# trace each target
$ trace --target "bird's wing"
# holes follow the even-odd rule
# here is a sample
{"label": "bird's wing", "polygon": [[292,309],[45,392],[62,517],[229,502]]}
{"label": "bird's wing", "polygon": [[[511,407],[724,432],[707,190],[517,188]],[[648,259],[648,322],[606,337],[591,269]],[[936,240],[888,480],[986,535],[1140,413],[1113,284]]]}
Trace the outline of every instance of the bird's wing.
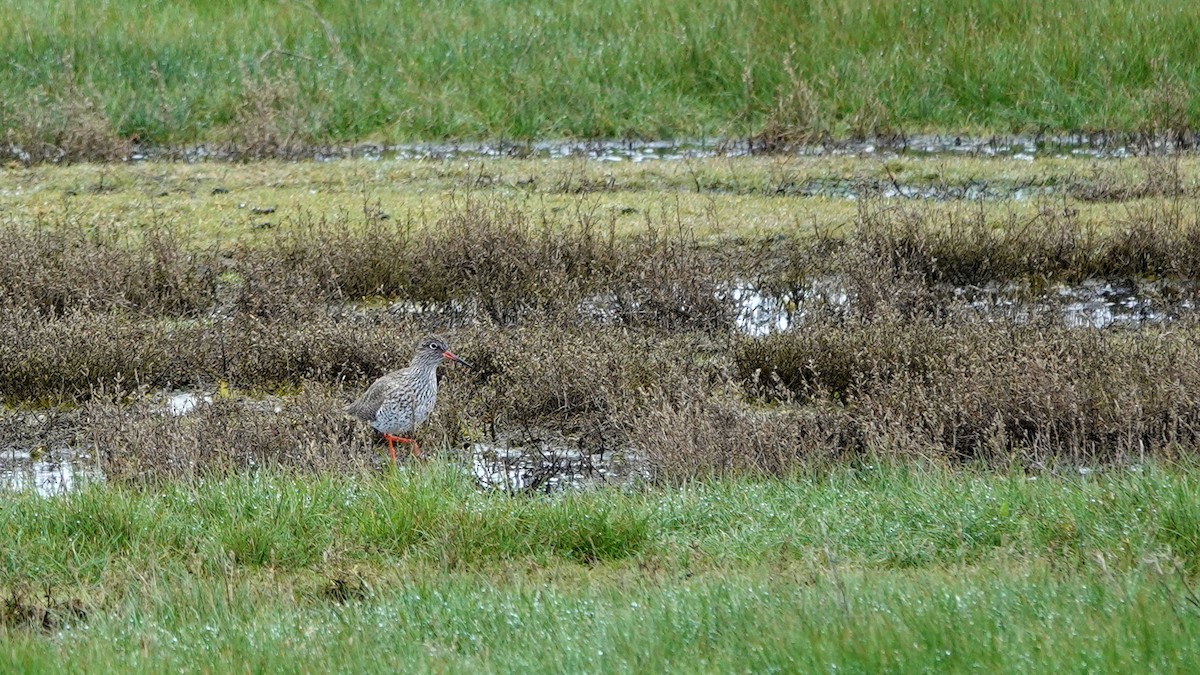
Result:
{"label": "bird's wing", "polygon": [[374,421],[377,413],[383,401],[389,385],[390,374],[379,378],[356,400],[344,408],[345,412],[368,422]]}

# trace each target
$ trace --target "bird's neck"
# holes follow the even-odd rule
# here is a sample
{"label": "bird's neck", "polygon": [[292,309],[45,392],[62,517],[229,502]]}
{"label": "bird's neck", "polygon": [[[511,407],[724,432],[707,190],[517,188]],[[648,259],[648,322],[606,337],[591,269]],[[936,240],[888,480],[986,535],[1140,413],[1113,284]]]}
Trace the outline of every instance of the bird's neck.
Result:
{"label": "bird's neck", "polygon": [[428,361],[417,359],[413,359],[410,363],[410,368],[420,373],[429,377],[434,377],[437,369],[440,363],[431,363]]}

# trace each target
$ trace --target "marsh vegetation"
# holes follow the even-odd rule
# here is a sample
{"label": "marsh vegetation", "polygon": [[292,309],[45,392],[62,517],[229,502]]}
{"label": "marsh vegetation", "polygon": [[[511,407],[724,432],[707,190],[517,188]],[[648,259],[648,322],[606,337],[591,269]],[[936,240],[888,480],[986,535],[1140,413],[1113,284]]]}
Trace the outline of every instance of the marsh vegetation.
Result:
{"label": "marsh vegetation", "polygon": [[[691,2],[217,3],[12,3],[0,25],[0,651],[0,671],[158,672],[825,671],[1195,672],[1200,661],[1200,468],[1200,194],[1197,3],[1048,0],[1038,3]],[[444,369],[437,410],[417,435],[431,458],[391,467],[379,439],[340,412],[371,379],[406,362],[415,335],[439,331],[476,369]]]}
{"label": "marsh vegetation", "polygon": [[[939,667],[1092,664],[1098,668],[1164,668],[1194,661],[1198,513],[1194,457],[1200,425],[1200,330],[1195,313],[1200,254],[1197,166],[1191,157],[1090,158],[773,156],[608,164],[585,160],[362,160],[315,163],[89,165],[8,170],[0,185],[0,428],[9,465],[56,466],[71,490],[50,500],[27,491],[5,496],[0,527],[16,534],[4,551],[3,658],[34,670],[63,660],[85,669],[205,669],[238,658],[271,668],[586,669],[597,663],[673,666],[703,657],[710,668]],[[477,368],[444,370],[438,410],[420,434],[434,461],[386,468],[380,440],[339,412],[366,382],[406,360],[413,336],[436,328]]]}
{"label": "marsh vegetation", "polygon": [[[422,330],[444,330],[478,368],[445,373],[443,403],[425,434],[442,448],[549,442],[586,454],[634,452],[657,480],[737,474],[785,475],[796,469],[880,455],[998,466],[1099,465],[1181,457],[1196,443],[1199,358],[1195,304],[1200,258],[1193,163],[1162,158],[1103,162],[1014,179],[1054,188],[1035,199],[990,201],[877,195],[847,200],[755,188],[789,170],[779,159],[624,172],[603,182],[590,164],[565,159],[503,164],[497,178],[481,183],[474,167],[412,168],[402,162],[374,174],[350,162],[357,184],[327,180],[343,169],[314,169],[302,180],[284,173],[266,200],[208,187],[246,183],[235,165],[207,174],[147,178],[145,168],[103,170],[105,189],[40,195],[0,225],[1,379],[11,428],[37,432],[26,444],[87,447],[109,479],[144,480],[266,465],[327,471],[372,457],[371,438],[342,422],[338,401],[405,359],[409,341]],[[390,204],[372,191],[405,170],[431,187],[424,204]],[[184,415],[165,414],[161,391],[205,391],[210,400]],[[799,228],[753,215],[787,212],[802,223],[809,208],[845,220]],[[853,163],[798,159],[792,174],[837,176]],[[330,203],[264,208],[324,184]],[[956,160],[947,175],[1015,165],[1013,160]],[[927,177],[934,159],[879,169]],[[59,406],[37,426],[19,418],[45,405]],[[695,190],[686,175],[743,188]],[[749,195],[750,225],[728,214]],[[136,198],[166,181],[189,187]],[[654,194],[667,197],[658,208],[603,203],[646,204]],[[562,193],[562,176],[587,189]],[[514,187],[507,176],[529,176],[526,187]]]}

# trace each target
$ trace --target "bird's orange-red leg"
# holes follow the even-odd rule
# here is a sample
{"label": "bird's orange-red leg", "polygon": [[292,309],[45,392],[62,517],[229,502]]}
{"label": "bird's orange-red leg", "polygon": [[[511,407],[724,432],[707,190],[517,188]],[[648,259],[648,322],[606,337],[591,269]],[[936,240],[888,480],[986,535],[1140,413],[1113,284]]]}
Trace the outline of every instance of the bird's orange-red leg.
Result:
{"label": "bird's orange-red leg", "polygon": [[394,447],[395,442],[407,443],[412,444],[412,454],[416,456],[420,455],[420,450],[419,445],[415,440],[408,438],[396,436],[389,434],[384,434],[385,439],[388,441],[389,450],[393,464],[396,462],[396,457]]}

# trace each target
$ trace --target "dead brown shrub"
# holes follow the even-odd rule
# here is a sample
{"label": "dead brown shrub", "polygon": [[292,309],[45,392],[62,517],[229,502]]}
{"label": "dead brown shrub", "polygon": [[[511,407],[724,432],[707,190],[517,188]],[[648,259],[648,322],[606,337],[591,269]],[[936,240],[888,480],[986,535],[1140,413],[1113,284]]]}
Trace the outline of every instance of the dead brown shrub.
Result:
{"label": "dead brown shrub", "polygon": [[855,432],[867,447],[886,454],[995,462],[1061,459],[1095,462],[1125,461],[1147,456],[1172,456],[1200,444],[1200,325],[1189,321],[1166,328],[1143,327],[1136,331],[1072,329],[1048,320],[1019,325],[966,314],[943,323],[887,321],[820,325],[812,334],[802,330],[744,343],[738,351],[738,366],[751,391],[778,401],[843,405]]}
{"label": "dead brown shrub", "polygon": [[674,390],[656,389],[647,394],[644,406],[623,411],[621,422],[630,448],[645,460],[657,480],[676,481],[738,475],[777,476],[830,464],[846,457],[860,456],[864,450],[847,409],[826,400],[802,407],[769,407],[752,405],[741,398],[736,388],[729,387],[716,391],[700,382],[692,386]]}
{"label": "dead brown shrub", "polygon": [[903,377],[919,378],[937,368],[952,355],[953,345],[963,337],[952,327],[940,325],[929,317],[904,318],[894,312],[868,321],[830,317],[815,317],[799,329],[755,339],[744,338],[736,341],[734,351],[740,381],[747,383],[749,394],[769,400],[778,399],[781,386],[787,397],[808,401],[823,399],[842,400],[872,383],[891,381]]}
{"label": "dead brown shrub", "polygon": [[319,148],[322,139],[317,136],[309,107],[301,102],[302,96],[298,82],[284,73],[254,74],[245,71],[242,76],[240,100],[234,110],[232,123],[224,132],[223,156],[240,161],[267,159],[298,159],[312,156]]}
{"label": "dead brown shrub", "polygon": [[574,222],[535,222],[532,215],[519,208],[464,199],[429,227],[369,218],[365,227],[350,227],[345,220],[319,218],[304,214],[277,230],[266,245],[238,253],[242,282],[235,298],[238,309],[262,316],[293,314],[319,302],[342,301],[381,296],[402,299],[416,307],[458,314],[465,311],[499,325],[514,325],[528,316],[563,315],[568,321],[581,310],[601,312],[603,320],[630,325],[678,327],[725,328],[732,318],[727,307],[715,295],[725,271],[685,230],[651,229],[633,238],[618,237],[607,224],[586,219]]}
{"label": "dead brown shrub", "polygon": [[224,381],[237,388],[264,390],[293,386],[301,381],[333,381],[381,374],[385,365],[408,363],[408,338],[390,340],[400,323],[349,322],[321,315],[302,322],[280,319],[265,321],[252,316],[184,321],[136,318],[101,313],[73,312],[50,320],[28,310],[0,311],[0,391],[9,400],[79,401],[88,399],[96,387],[175,387]]}
{"label": "dead brown shrub", "polygon": [[5,133],[0,147],[0,161],[16,160],[28,165],[49,162],[112,162],[126,160],[133,144],[118,135],[114,122],[86,86],[75,78],[73,65],[68,58],[64,63],[58,76],[53,81],[32,90],[31,95],[0,110],[0,127]]}
{"label": "dead brown shrub", "polygon": [[630,407],[638,405],[655,389],[674,386],[687,389],[689,383],[707,382],[710,387],[723,380],[724,359],[717,343],[694,335],[674,335],[661,332],[600,327],[568,328],[542,324],[512,330],[478,329],[463,337],[462,346],[475,366],[470,396],[461,414],[482,430],[544,428],[581,437],[590,449],[610,448],[622,439],[621,413]]}
{"label": "dead brown shrub", "polygon": [[183,316],[194,316],[210,308],[216,297],[216,280],[220,267],[214,252],[191,249],[167,228],[152,228],[140,233],[140,240],[134,241],[123,227],[87,225],[68,219],[26,227],[0,223],[0,305],[33,310],[52,316],[81,311],[130,311]]}
{"label": "dead brown shrub", "polygon": [[914,207],[881,201],[861,202],[855,229],[848,236],[788,242],[778,254],[790,263],[782,268],[778,285],[796,284],[815,274],[835,274],[849,280],[849,285],[877,291],[863,293],[863,298],[875,295],[885,301],[892,287],[915,282],[923,290],[940,285],[971,286],[997,281],[1028,280],[1039,282],[1083,280],[1089,278],[1137,278],[1169,275],[1195,279],[1200,271],[1200,212],[1183,204],[1157,204],[1125,209],[1113,219],[1118,227],[1103,227],[1080,220],[1076,211],[1060,201],[1044,200],[1033,217],[1015,213],[989,217],[983,210],[958,207]]}
{"label": "dead brown shrub", "polygon": [[342,414],[343,398],[340,393],[312,384],[295,396],[284,399],[241,399],[217,397],[210,403],[198,405],[186,415],[173,415],[152,402],[125,403],[128,394],[94,400],[85,407],[86,426],[79,431],[79,443],[94,450],[109,480],[136,484],[171,478],[191,478],[265,467],[319,472],[340,471],[367,466],[380,453],[368,427],[350,421]]}
{"label": "dead brown shrub", "polygon": [[176,332],[160,324],[127,321],[104,314],[75,312],[50,320],[33,311],[25,309],[0,309],[0,392],[6,400],[71,401],[84,399],[95,386],[105,383],[123,383],[129,386],[146,381],[163,382],[181,379],[190,382],[193,363],[185,355],[187,351],[177,351]]}

